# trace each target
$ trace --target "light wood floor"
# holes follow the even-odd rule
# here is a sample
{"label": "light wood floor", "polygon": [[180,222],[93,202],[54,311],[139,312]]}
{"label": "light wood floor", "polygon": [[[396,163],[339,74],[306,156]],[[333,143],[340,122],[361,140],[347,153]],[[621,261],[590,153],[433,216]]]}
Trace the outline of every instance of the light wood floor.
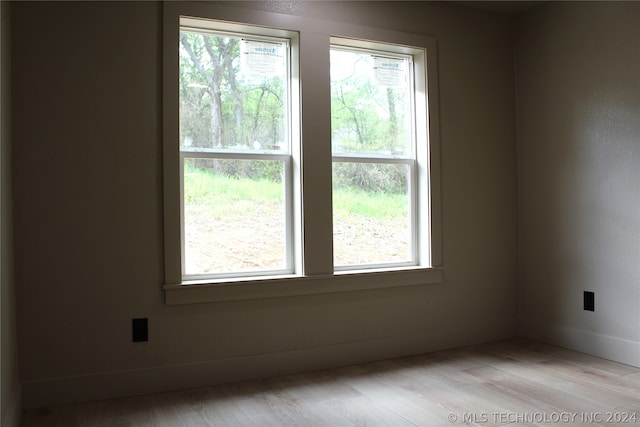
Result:
{"label": "light wood floor", "polygon": [[169,427],[234,426],[447,426],[466,424],[485,426],[506,425],[615,425],[640,426],[640,369],[525,339],[515,339],[506,341],[347,367],[334,370],[176,392],[71,405],[25,412],[22,427],[164,426]]}

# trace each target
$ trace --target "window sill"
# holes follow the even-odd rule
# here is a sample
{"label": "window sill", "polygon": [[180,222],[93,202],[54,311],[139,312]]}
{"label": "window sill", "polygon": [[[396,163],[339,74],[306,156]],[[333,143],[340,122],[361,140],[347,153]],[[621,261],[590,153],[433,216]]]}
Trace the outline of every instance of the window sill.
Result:
{"label": "window sill", "polygon": [[215,281],[191,281],[180,284],[168,284],[164,286],[166,305],[175,305],[214,302],[251,300],[258,299],[359,291],[441,283],[442,279],[442,268],[433,268],[415,267],[410,268],[361,271],[338,272],[332,275],[306,276],[283,276],[254,279],[250,279]]}

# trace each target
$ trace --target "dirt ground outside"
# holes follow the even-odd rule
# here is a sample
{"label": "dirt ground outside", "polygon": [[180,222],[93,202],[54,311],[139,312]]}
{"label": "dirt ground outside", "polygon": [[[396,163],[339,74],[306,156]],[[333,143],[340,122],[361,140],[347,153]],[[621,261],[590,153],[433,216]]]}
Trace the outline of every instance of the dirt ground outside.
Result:
{"label": "dirt ground outside", "polygon": [[[277,206],[262,206],[257,209],[229,218],[216,219],[207,214],[205,210],[187,206],[185,210],[185,274],[241,272],[284,269],[285,255],[284,215]],[[369,264],[408,261],[410,254],[410,243],[409,228],[406,220],[354,217],[347,220],[337,220],[334,226],[334,265],[364,265]]]}

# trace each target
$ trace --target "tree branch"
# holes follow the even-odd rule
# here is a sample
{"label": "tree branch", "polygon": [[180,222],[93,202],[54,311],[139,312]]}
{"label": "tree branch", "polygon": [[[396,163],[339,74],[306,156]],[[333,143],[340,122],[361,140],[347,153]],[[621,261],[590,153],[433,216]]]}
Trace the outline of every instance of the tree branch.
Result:
{"label": "tree branch", "polygon": [[210,75],[200,61],[199,57],[195,53],[192,46],[188,39],[187,34],[181,34],[180,40],[185,50],[188,54],[192,62],[197,69],[203,77],[207,79],[209,86],[213,86],[213,76]]}

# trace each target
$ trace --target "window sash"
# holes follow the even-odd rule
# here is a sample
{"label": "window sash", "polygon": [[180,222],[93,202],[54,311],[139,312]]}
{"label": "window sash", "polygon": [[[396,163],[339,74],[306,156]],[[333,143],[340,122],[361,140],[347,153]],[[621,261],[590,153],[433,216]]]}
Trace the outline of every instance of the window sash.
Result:
{"label": "window sash", "polygon": [[[294,273],[295,257],[294,248],[293,217],[293,161],[291,155],[262,155],[249,153],[242,156],[236,153],[206,153],[202,156],[192,152],[180,152],[180,201],[181,217],[180,226],[181,248],[181,261],[182,281],[189,281],[211,279],[286,275]],[[284,241],[285,265],[284,269],[275,269],[214,273],[206,273],[186,274],[186,246],[184,188],[184,159],[256,160],[281,161],[283,165],[284,209],[283,214],[285,219],[284,223],[285,237]]]}
{"label": "window sash", "polygon": [[399,165],[408,165],[408,175],[409,173],[407,195],[409,199],[408,217],[410,241],[409,246],[410,255],[408,260],[403,262],[385,262],[365,264],[334,265],[334,272],[345,272],[357,270],[374,269],[379,269],[416,266],[419,264],[419,232],[418,191],[417,179],[418,169],[418,162],[414,159],[385,158],[356,156],[352,157],[348,156],[334,156],[332,163],[351,163]]}
{"label": "window sash", "polygon": [[[187,281],[230,279],[294,274],[296,269],[296,251],[294,223],[296,222],[294,208],[294,178],[293,174],[294,160],[292,153],[297,151],[292,148],[294,123],[293,118],[293,105],[295,93],[292,86],[293,77],[292,70],[292,55],[289,38],[265,34],[272,30],[248,26],[181,17],[179,33],[186,32],[204,35],[239,39],[243,41],[253,41],[278,44],[284,48],[285,61],[285,84],[286,101],[284,107],[286,149],[277,150],[259,149],[215,148],[179,147],[179,169],[180,181],[179,185],[180,213],[180,255],[181,281]],[[263,161],[275,161],[283,163],[284,219],[285,248],[284,268],[249,271],[187,274],[185,251],[186,246],[184,193],[185,189],[184,165],[186,159],[205,159]],[[224,29],[206,28],[207,25],[219,26]]]}
{"label": "window sash", "polygon": [[[336,37],[332,37],[330,50],[345,52],[351,52],[379,57],[407,60],[409,107],[409,119],[410,123],[409,132],[409,152],[405,155],[390,155],[379,153],[340,152],[332,154],[332,162],[383,164],[404,164],[409,166],[408,184],[410,241],[409,245],[410,255],[409,260],[405,262],[386,262],[367,264],[334,265],[334,272],[345,272],[358,270],[417,266],[425,254],[420,254],[420,239],[427,230],[420,230],[420,215],[429,215],[429,211],[421,212],[419,200],[420,193],[419,184],[419,164],[417,156],[417,126],[422,125],[416,118],[416,84],[414,68],[414,55],[401,52],[396,52],[385,49],[393,49],[395,47],[384,43],[368,42],[368,46],[364,47],[358,46],[361,42],[356,40]],[[428,126],[426,119],[423,125]]]}
{"label": "window sash", "polygon": [[[293,90],[292,83],[293,76],[292,69],[292,56],[290,39],[286,38],[260,34],[248,33],[227,30],[225,31],[191,25],[181,25],[179,28],[179,34],[186,33],[198,34],[204,36],[231,38],[242,41],[253,41],[265,43],[271,43],[280,46],[284,49],[284,85],[286,102],[284,114],[285,120],[285,136],[287,143],[286,149],[274,150],[266,150],[262,149],[258,150],[247,149],[241,150],[226,147],[222,148],[186,147],[180,144],[180,151],[189,152],[251,152],[274,153],[292,153],[292,118],[293,120],[292,111],[293,110],[292,101]],[[192,22],[192,18],[182,18],[181,20]],[[206,21],[200,20],[201,25],[207,25]]]}

